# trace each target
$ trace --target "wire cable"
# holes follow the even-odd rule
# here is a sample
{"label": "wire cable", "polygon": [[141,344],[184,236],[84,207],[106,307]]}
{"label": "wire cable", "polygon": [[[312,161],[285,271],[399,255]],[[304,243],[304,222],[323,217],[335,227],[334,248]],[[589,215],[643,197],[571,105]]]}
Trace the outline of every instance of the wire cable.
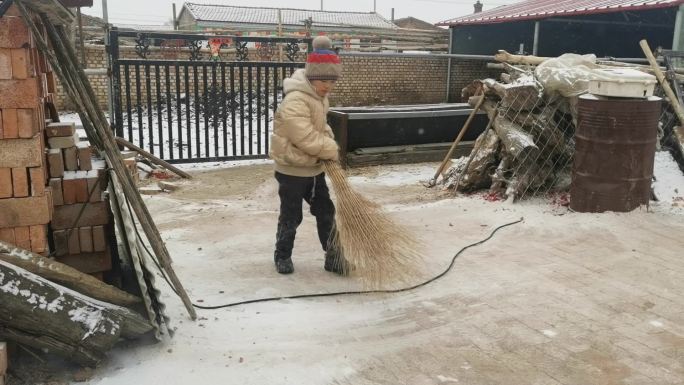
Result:
{"label": "wire cable", "polygon": [[[222,305],[208,306],[192,303],[193,307],[203,310],[214,310],[256,303],[271,302],[293,299],[320,298],[338,296],[375,294],[389,294],[400,293],[414,290],[428,285],[442,278],[452,270],[457,260],[466,250],[483,244],[491,240],[498,231],[504,228],[512,226],[524,222],[524,217],[519,220],[504,224],[497,227],[492,231],[488,237],[463,247],[454,255],[448,267],[439,274],[421,283],[408,287],[397,289],[364,290],[356,291],[344,291],[325,293],[304,294],[288,296],[270,297],[234,302]],[[134,222],[134,228],[142,246],[145,251],[160,271],[161,275],[166,282],[176,295],[180,295],[167,277],[161,265],[143,242],[137,227]],[[126,199],[127,207],[133,219],[132,208]]]}

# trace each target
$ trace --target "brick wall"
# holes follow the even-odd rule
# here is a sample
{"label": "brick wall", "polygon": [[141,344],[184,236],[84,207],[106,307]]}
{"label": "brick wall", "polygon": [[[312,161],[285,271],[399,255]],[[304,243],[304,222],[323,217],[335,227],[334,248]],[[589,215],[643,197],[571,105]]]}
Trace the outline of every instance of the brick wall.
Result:
{"label": "brick wall", "polygon": [[[331,106],[393,105],[405,104],[440,103],[445,101],[448,62],[447,58],[378,56],[344,55],[342,59],[344,68],[342,77],[331,97]],[[452,59],[451,94],[450,102],[460,101],[461,90],[473,80],[496,76],[496,72],[486,69],[486,61]],[[103,46],[86,46],[86,55],[88,68],[106,68],[106,58]],[[99,104],[103,109],[107,109],[107,93],[108,81],[105,75],[90,75],[89,78],[95,89]],[[149,59],[187,59],[189,53],[185,50],[173,52],[156,49],[150,52]],[[73,110],[74,106],[68,99],[60,85],[56,97],[57,109],[62,110]],[[121,47],[121,56],[127,58],[137,58],[133,47]],[[156,101],[156,76],[152,67],[151,78],[152,99]],[[146,85],[144,79],[141,84],[141,98],[143,105],[147,102]],[[137,99],[135,84],[130,84],[131,99],[134,106]],[[175,71],[171,70],[171,92],[175,94]],[[224,53],[221,60],[234,60],[234,53]],[[145,78],[145,68],[140,66],[141,78]],[[164,70],[160,69],[161,78],[165,76]],[[199,77],[200,87],[203,87],[200,72]],[[190,83],[194,83],[191,72]],[[163,84],[160,92],[165,93]]]}
{"label": "brick wall", "polygon": [[[379,57],[346,55],[342,57],[344,67],[342,77],[331,97],[331,106],[354,106],[441,103],[445,102],[448,60],[444,58],[380,56]],[[458,60],[452,59],[451,94],[451,102],[460,101],[461,89],[476,79],[480,79],[497,75],[486,69],[486,61]]]}

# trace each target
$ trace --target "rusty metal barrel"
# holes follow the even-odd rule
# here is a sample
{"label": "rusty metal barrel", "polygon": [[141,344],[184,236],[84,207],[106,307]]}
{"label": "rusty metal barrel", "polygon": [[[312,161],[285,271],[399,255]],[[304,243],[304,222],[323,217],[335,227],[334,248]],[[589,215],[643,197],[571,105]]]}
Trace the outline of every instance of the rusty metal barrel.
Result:
{"label": "rusty metal barrel", "polygon": [[571,209],[578,212],[603,212],[607,211],[628,212],[642,205],[648,204],[650,198],[657,138],[657,131],[661,110],[661,99],[656,97],[643,99],[607,98],[589,94],[580,96],[578,111],[578,124],[575,136],[576,144],[573,168],[570,205]]}

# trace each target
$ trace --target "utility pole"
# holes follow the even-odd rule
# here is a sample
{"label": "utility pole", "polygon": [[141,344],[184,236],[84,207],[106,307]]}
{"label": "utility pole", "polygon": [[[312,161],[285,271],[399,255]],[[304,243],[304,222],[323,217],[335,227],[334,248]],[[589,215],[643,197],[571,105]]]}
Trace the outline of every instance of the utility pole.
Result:
{"label": "utility pole", "polygon": [[178,30],[177,14],[176,9],[176,4],[174,3],[172,3],[173,21],[173,28],[174,30]]}
{"label": "utility pole", "polygon": [[377,4],[377,0],[374,0],[374,3],[373,12],[376,13]]}
{"label": "utility pole", "polygon": [[103,17],[105,24],[109,24],[108,17],[108,11],[107,0],[102,0]]}
{"label": "utility pole", "polygon": [[324,9],[324,2],[325,1],[321,0],[321,11],[325,10]]}

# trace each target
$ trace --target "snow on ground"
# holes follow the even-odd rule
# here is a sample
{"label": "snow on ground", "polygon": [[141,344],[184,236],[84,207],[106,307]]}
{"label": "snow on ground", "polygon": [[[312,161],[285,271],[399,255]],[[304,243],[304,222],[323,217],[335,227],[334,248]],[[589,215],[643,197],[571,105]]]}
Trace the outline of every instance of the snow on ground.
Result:
{"label": "snow on ground", "polygon": [[[350,170],[350,180],[363,194],[383,205],[397,221],[404,223],[425,242],[425,278],[442,271],[459,248],[486,237],[495,227],[524,217],[524,223],[500,231],[490,242],[467,251],[457,261],[455,270],[430,286],[402,294],[337,297],[255,304],[212,311],[198,310],[199,319],[194,323],[167,287],[161,288],[176,330],[175,338],[156,344],[129,342],[118,347],[89,382],[96,385],[256,384],[336,385],[469,383],[482,384],[678,383],[684,375],[679,341],[684,341],[684,305],[681,276],[684,270],[681,216],[665,200],[631,213],[575,214],[546,197],[514,204],[487,201],[482,194],[455,197],[437,189],[427,189],[420,184],[432,176],[437,163],[373,167]],[[180,191],[145,198],[173,258],[177,273],[194,301],[213,305],[263,297],[360,289],[358,282],[322,271],[323,256],[315,236],[315,222],[307,212],[298,233],[294,256],[295,274],[279,276],[271,264],[279,202],[271,164],[232,165],[219,169],[191,169],[196,178],[182,182]],[[671,178],[660,178],[661,189],[675,191],[665,184],[677,175],[670,168]],[[668,161],[659,162],[660,175]]]}
{"label": "snow on ground", "polygon": [[684,211],[684,175],[678,165],[669,152],[665,151],[656,152],[654,171],[655,181],[653,186],[655,194],[658,199],[664,206],[671,205],[672,210]]}

